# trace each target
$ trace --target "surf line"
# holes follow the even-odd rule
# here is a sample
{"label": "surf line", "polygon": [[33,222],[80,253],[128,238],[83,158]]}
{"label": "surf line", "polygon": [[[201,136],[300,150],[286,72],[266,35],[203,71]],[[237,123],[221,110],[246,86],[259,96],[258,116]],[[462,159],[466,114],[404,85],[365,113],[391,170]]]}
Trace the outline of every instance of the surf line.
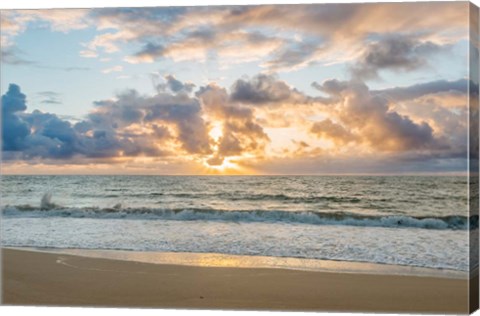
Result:
{"label": "surf line", "polygon": [[[56,261],[57,264],[59,264],[72,268],[82,270],[92,271],[111,272],[129,273],[140,274],[147,274],[147,272],[141,271],[130,271],[126,270],[108,269],[93,268],[89,267],[84,267],[77,265],[72,264],[67,262],[70,258],[59,256]],[[84,258],[91,259],[98,259],[96,258],[92,258],[86,257]]]}

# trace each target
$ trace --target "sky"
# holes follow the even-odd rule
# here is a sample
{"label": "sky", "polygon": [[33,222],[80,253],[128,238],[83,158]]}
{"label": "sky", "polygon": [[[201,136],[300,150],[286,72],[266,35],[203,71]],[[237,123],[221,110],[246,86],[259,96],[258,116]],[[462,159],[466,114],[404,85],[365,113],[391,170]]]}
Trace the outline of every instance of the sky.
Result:
{"label": "sky", "polygon": [[31,10],[1,10],[2,172],[10,174],[314,174],[466,173],[468,161],[469,7],[467,2],[414,3],[278,5]]}

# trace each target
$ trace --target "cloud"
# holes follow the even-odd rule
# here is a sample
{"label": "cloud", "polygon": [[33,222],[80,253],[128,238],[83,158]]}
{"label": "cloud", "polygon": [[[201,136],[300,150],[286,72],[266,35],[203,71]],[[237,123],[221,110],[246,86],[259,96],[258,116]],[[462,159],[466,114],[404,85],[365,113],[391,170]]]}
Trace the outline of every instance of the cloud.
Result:
{"label": "cloud", "polygon": [[248,104],[259,105],[271,103],[280,103],[282,102],[299,100],[304,98],[300,92],[295,89],[290,87],[286,82],[279,80],[273,75],[260,74],[250,79],[239,79],[233,83],[230,97],[232,101]]}
{"label": "cloud", "polygon": [[178,80],[172,75],[168,75],[164,78],[167,80],[167,84],[171,91],[176,93],[182,91],[184,91],[188,93],[192,92],[192,91],[195,86],[195,84],[191,83],[184,83]]}
{"label": "cloud", "polygon": [[60,104],[63,103],[59,100],[60,94],[52,91],[43,91],[37,93],[42,99],[40,102],[44,104]]}
{"label": "cloud", "polygon": [[344,91],[349,88],[349,84],[347,81],[343,81],[335,79],[329,79],[320,84],[318,82],[314,82],[310,85],[320,91],[324,92],[330,95],[331,96],[339,95],[342,91]]}
{"label": "cloud", "polygon": [[384,35],[377,41],[368,45],[360,58],[351,69],[354,77],[366,79],[379,78],[379,70],[393,70],[412,71],[427,65],[429,57],[434,54],[446,51],[452,46],[448,45],[439,45],[429,41],[421,41],[410,36],[394,34]]}
{"label": "cloud", "polygon": [[189,154],[211,154],[206,124],[200,115],[201,108],[198,100],[182,95],[159,94],[151,97],[144,97],[132,90],[119,95],[116,101],[96,101],[96,107],[85,120],[73,124],[55,115],[36,110],[27,114],[26,98],[18,85],[12,84],[6,94],[2,96],[2,119],[3,151],[8,153],[7,157],[29,160],[37,157],[49,159],[69,159],[74,157],[97,158],[110,158],[144,156],[162,156],[177,146]]}
{"label": "cloud", "polygon": [[[278,34],[282,32],[296,32],[302,34],[303,44],[291,40],[283,39],[283,45],[272,51],[270,56],[262,55],[260,59],[267,57],[264,65],[272,70],[294,70],[309,65],[312,60],[321,63],[329,63],[337,61],[340,57],[345,61],[352,61],[357,56],[357,52],[365,46],[364,40],[373,34],[391,34],[398,33],[414,35],[422,31],[422,42],[442,43],[456,41],[462,36],[466,38],[465,20],[468,9],[466,5],[448,3],[442,4],[418,3],[414,5],[406,3],[379,3],[377,4],[325,4],[295,5],[294,10],[291,5],[226,7],[187,11],[178,16],[172,28],[177,32],[193,25],[189,19],[194,20],[199,27],[210,27],[227,32],[241,28],[274,32]],[[377,30],[379,18],[390,21],[383,26],[381,31]],[[436,15],[432,18],[431,11],[435,8]],[[450,23],[443,23],[446,19]]]}
{"label": "cloud", "polygon": [[36,9],[34,10],[20,10],[12,11],[12,15],[15,17],[15,21],[20,18],[29,22],[34,21],[43,21],[54,31],[67,33],[72,30],[78,30],[87,28],[89,25],[88,17],[89,11],[88,9]]}
{"label": "cloud", "polygon": [[25,137],[30,134],[29,126],[17,116],[17,112],[22,112],[26,110],[26,96],[20,91],[20,87],[18,85],[10,84],[7,93],[2,96],[2,150],[9,151],[21,150]]}
{"label": "cloud", "polygon": [[217,147],[216,151],[213,157],[206,162],[214,166],[222,163],[224,158],[230,156],[240,156],[246,153],[253,155],[260,156],[264,155],[265,145],[269,142],[269,138],[257,121],[254,115],[254,111],[250,108],[240,105],[235,102],[231,102],[231,98],[225,89],[213,84],[201,88],[196,94],[200,99],[205,111],[214,121],[221,122],[222,134],[216,143]]}
{"label": "cloud", "polygon": [[449,92],[455,92],[464,95],[468,92],[468,87],[469,81],[466,79],[460,79],[455,81],[440,80],[431,82],[416,84],[411,86],[405,87],[396,87],[382,90],[372,91],[372,93],[381,95],[387,98],[397,101],[404,101],[418,98],[426,95]]}
{"label": "cloud", "polygon": [[90,120],[96,125],[106,126],[113,130],[118,129],[147,130],[154,129],[158,130],[158,126],[168,125],[171,129],[175,131],[175,139],[171,140],[178,143],[182,149],[191,154],[207,154],[211,151],[205,123],[201,116],[201,109],[197,100],[184,95],[174,95],[163,93],[158,94],[152,97],[143,97],[133,90],[117,96],[118,100],[114,101],[109,101],[97,102],[97,107],[95,111],[89,115]]}
{"label": "cloud", "polygon": [[211,151],[207,129],[204,121],[200,114],[200,107],[197,101],[191,101],[192,103],[180,105],[176,104],[169,104],[160,106],[156,105],[152,112],[153,116],[159,115],[158,118],[175,123],[178,129],[178,139],[182,142],[182,146],[187,152],[192,153],[209,154]]}
{"label": "cloud", "polygon": [[132,56],[128,56],[125,60],[130,63],[141,63],[139,62],[151,63],[155,61],[155,59],[156,59],[164,55],[165,50],[163,46],[159,44],[150,43],[146,43],[140,51],[136,53]]}
{"label": "cloud", "polygon": [[30,65],[34,64],[34,62],[30,60],[26,59],[21,56],[22,52],[17,49],[15,49],[12,47],[8,47],[3,49],[0,53],[1,55],[1,63],[5,64],[14,65]]}
{"label": "cloud", "polygon": [[20,92],[20,87],[15,84],[10,84],[8,90],[6,94],[2,96],[2,107],[3,113],[8,114],[12,114],[18,112],[25,111],[27,107],[26,106],[26,95]]}
{"label": "cloud", "polygon": [[454,153],[458,156],[462,156],[466,157],[468,133],[468,98],[467,100],[469,80],[464,79],[453,81],[448,81],[442,80],[412,85],[405,87],[396,87],[382,90],[372,91],[372,94],[377,95],[388,100],[392,111],[400,112],[415,121],[424,121],[433,129],[437,145],[443,144],[443,149],[434,150],[439,157],[441,156],[445,157]]}
{"label": "cloud", "polygon": [[[338,62],[353,62],[363,48],[373,39],[398,34],[419,40],[412,51],[423,56],[433,50],[468,37],[465,20],[468,16],[468,5],[464,3],[435,3],[316,4],[239,6],[127,8],[40,10],[13,10],[2,13],[2,44],[11,43],[13,38],[25,30],[34,21],[59,32],[95,27],[101,33],[85,44],[79,55],[89,58],[104,58],[103,54],[118,52],[123,44],[131,43],[139,48],[135,54],[125,56],[125,60],[133,63],[152,62],[161,58],[169,58],[175,61],[186,60],[204,61],[208,59],[218,60],[222,66],[253,61],[259,62],[268,72],[297,70],[313,63],[328,64]],[[386,57],[376,58],[384,51],[389,51],[386,47],[372,44],[372,52],[365,55],[366,67],[356,70],[363,75],[375,75],[374,67],[383,65]],[[423,58],[408,57],[405,61],[397,56],[392,62],[404,70],[424,62]],[[379,19],[389,22],[378,29]]]}
{"label": "cloud", "polygon": [[61,104],[61,102],[55,99],[49,98],[51,99],[45,99],[41,101],[41,103],[46,104]]}
{"label": "cloud", "polygon": [[436,81],[428,83],[414,85],[409,87],[399,87],[373,92],[390,100],[391,108],[404,114],[409,116],[414,120],[424,120],[434,129],[436,137],[440,139],[449,146],[449,152],[466,153],[467,150],[468,128],[469,123],[468,116],[469,111],[468,90],[469,81],[463,79],[455,81]]}
{"label": "cloud", "polygon": [[299,69],[317,62],[315,59],[316,55],[322,50],[321,41],[316,42],[295,42],[289,45],[285,45],[274,52],[273,56],[268,60],[262,64],[262,67],[267,68],[270,72],[285,71],[289,71]]}
{"label": "cloud", "polygon": [[176,79],[174,75],[169,74],[169,75],[164,76],[165,83],[156,84],[156,87],[159,92],[162,92],[169,91],[175,94],[178,93],[187,93],[187,94],[191,93],[196,86],[196,85],[190,82],[186,82],[186,83],[179,81],[181,80]]}
{"label": "cloud", "polygon": [[98,53],[92,50],[90,50],[86,49],[88,50],[83,50],[79,53],[81,57],[90,58],[94,58],[98,57]]}
{"label": "cloud", "polygon": [[[356,80],[342,81],[333,79],[312,85],[327,95],[326,102],[300,93],[274,76],[259,75],[251,79],[240,79],[228,90],[213,83],[200,87],[193,94],[193,87],[172,75],[167,75],[155,95],[142,95],[134,90],[127,90],[110,99],[95,102],[93,110],[82,120],[75,120],[36,110],[27,113],[27,100],[18,85],[12,84],[2,98],[2,116],[3,150],[5,160],[27,161],[87,163],[93,161],[129,162],[139,157],[157,159],[168,165],[186,158],[205,166],[218,167],[233,163],[241,167],[257,166],[266,170],[274,166],[285,168],[276,172],[282,173],[293,168],[303,170],[315,162],[339,169],[337,161],[350,162],[352,168],[386,166],[388,161],[394,164],[392,170],[403,164],[428,167],[426,160],[440,166],[442,161],[453,168],[463,165],[459,161],[466,158],[468,133],[468,113],[465,80],[432,82],[380,90],[371,90],[364,82]],[[277,126],[268,120],[270,111],[275,112],[279,119],[290,121],[288,126]],[[58,96],[53,92],[45,91],[39,94],[46,98]],[[286,139],[295,141],[279,141],[280,135],[288,135]],[[364,161],[371,159],[372,165]],[[272,164],[265,167],[265,161]]]}
{"label": "cloud", "polygon": [[[461,20],[467,9],[466,5],[452,4],[443,4],[419,3],[414,5],[414,11],[411,4],[405,3],[378,3],[376,4],[317,4],[291,5],[228,7],[224,12],[218,24],[233,27],[240,24],[265,26],[272,25],[282,29],[292,29],[327,36],[341,37],[357,35],[361,36],[371,31],[373,26],[378,22],[371,16],[380,17],[389,22],[385,24],[383,30],[388,33],[402,28],[406,31],[422,27],[453,28],[462,24]],[[433,18],[428,15],[434,8],[438,14]],[[445,25],[443,18],[449,17],[451,24]],[[452,12],[455,8],[458,12]]]}
{"label": "cloud", "polygon": [[[238,31],[231,31],[226,32],[220,29],[214,31],[210,28],[204,29],[200,28],[186,33],[178,39],[175,37],[170,38],[167,36],[162,38],[161,43],[155,42],[148,40],[140,50],[132,56],[126,56],[125,61],[132,63],[151,63],[161,58],[169,58],[175,61],[195,60],[202,61],[209,59],[219,60],[223,63],[233,63],[246,62],[256,60],[270,53],[279,47],[283,43],[282,39],[265,35],[255,31],[250,32]],[[248,55],[243,52],[248,50]]]}
{"label": "cloud", "polygon": [[78,138],[70,122],[60,119],[56,115],[42,112],[35,110],[29,115],[24,117],[24,120],[29,123],[30,128],[33,132],[25,138],[24,147],[24,154],[28,157],[54,157],[58,159],[62,159],[70,158],[74,155],[78,140]]}
{"label": "cloud", "polygon": [[66,72],[75,71],[86,71],[91,69],[87,67],[80,67],[76,66],[68,67],[59,67],[44,65],[36,61],[31,60],[24,57],[26,54],[21,50],[16,47],[12,46],[8,46],[6,47],[2,47],[2,50],[0,52],[0,63],[5,64],[16,66],[27,66],[42,69],[59,70],[68,71]]}
{"label": "cloud", "polygon": [[116,66],[115,66],[108,68],[102,70],[102,73],[107,74],[114,72],[119,72],[123,71],[123,66],[118,65]]}
{"label": "cloud", "polygon": [[19,34],[25,31],[27,24],[30,20],[30,17],[20,15],[13,10],[2,10],[0,13],[0,28],[2,31],[0,35],[1,39],[0,45],[2,49],[2,53],[8,49],[13,46],[13,38]]}
{"label": "cloud", "polygon": [[316,135],[321,138],[326,138],[332,140],[334,143],[342,145],[347,144],[355,140],[355,136],[341,125],[333,122],[329,118],[324,120],[320,121],[313,124],[310,130],[310,132]]}
{"label": "cloud", "polygon": [[40,10],[2,10],[0,19],[1,39],[1,45],[2,62],[14,65],[32,64],[32,62],[19,57],[17,53],[13,51],[14,43],[14,38],[26,30],[30,23],[35,22],[44,24],[54,31],[65,32],[86,28],[88,25],[86,18],[88,10],[78,9],[70,10],[58,9]]}
{"label": "cloud", "polygon": [[68,67],[60,68],[60,69],[68,72],[75,71],[87,71],[91,69],[92,68],[86,67],[81,67],[71,66],[73,67]]}
{"label": "cloud", "polygon": [[330,115],[338,120],[342,126],[329,121],[318,122],[314,124],[311,131],[315,134],[344,142],[355,139],[356,143],[365,144],[371,148],[379,151],[396,152],[432,150],[448,150],[449,146],[443,139],[435,137],[433,128],[425,121],[415,122],[409,117],[393,110],[390,101],[380,95],[374,93],[362,82],[357,81],[343,82],[335,80],[328,80],[319,88],[324,91],[328,91],[337,102],[337,106],[332,109]]}

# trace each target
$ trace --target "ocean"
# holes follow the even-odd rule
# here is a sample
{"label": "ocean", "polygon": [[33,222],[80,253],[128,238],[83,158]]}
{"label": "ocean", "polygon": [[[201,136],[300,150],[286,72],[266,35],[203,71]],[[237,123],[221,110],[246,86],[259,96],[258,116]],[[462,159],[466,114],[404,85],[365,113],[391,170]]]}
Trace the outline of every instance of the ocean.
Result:
{"label": "ocean", "polygon": [[469,272],[469,229],[478,229],[478,216],[468,217],[468,200],[467,177],[461,176],[26,176],[8,176],[1,177],[2,207],[2,246],[65,249],[121,250],[138,252],[201,253],[264,257],[332,260],[441,269]]}

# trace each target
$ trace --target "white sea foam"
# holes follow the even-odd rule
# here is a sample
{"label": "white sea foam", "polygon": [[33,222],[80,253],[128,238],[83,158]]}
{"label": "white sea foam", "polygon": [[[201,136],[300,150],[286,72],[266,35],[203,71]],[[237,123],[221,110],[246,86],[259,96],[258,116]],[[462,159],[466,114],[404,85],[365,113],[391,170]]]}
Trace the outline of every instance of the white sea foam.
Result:
{"label": "white sea foam", "polygon": [[2,246],[105,249],[119,249],[145,251],[199,252],[373,262],[469,271],[469,229],[478,229],[478,215],[469,216],[466,177],[341,177],[310,177],[296,176],[274,177],[240,177],[96,176],[3,176],[2,180]]}
{"label": "white sea foam", "polygon": [[3,233],[2,240],[4,246],[25,247],[108,249],[148,251],[195,252],[306,258],[381,263],[469,271],[469,259],[468,231],[460,230],[432,230],[409,228],[402,229],[378,227],[353,227],[325,225],[310,225],[281,223],[251,222],[169,221],[136,220],[128,219],[117,220],[94,218],[70,218],[60,217],[42,218],[4,217],[3,222]]}

